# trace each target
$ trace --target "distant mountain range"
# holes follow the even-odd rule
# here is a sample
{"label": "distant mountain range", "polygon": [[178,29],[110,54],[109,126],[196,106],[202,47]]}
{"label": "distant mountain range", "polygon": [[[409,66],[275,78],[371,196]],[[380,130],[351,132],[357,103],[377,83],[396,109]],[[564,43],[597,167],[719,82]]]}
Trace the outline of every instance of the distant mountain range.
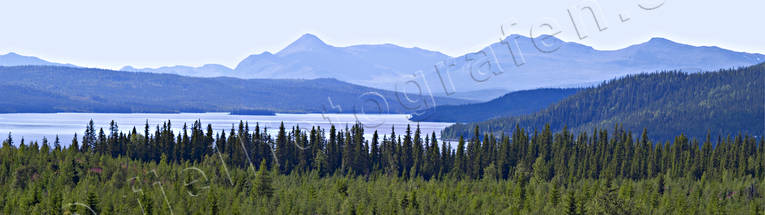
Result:
{"label": "distant mountain range", "polygon": [[25,56],[12,52],[4,55],[0,55],[0,66],[16,66],[33,65],[56,66],[64,66],[75,67],[74,65],[49,62],[36,57],[30,56]]}
{"label": "distant mountain range", "polygon": [[[666,70],[682,70],[688,72],[694,72],[753,65],[765,61],[765,55],[730,51],[719,47],[694,46],[677,43],[663,38],[655,38],[643,43],[616,50],[596,50],[588,46],[572,42],[565,42],[553,37],[540,36],[534,39],[513,34],[501,42],[496,43],[478,52],[451,59],[455,69],[451,73],[452,80],[457,91],[499,87],[511,90],[531,89],[543,87],[580,87],[593,86],[603,81],[631,74],[648,73]],[[490,61],[490,66],[479,67]]]}
{"label": "distant mountain range", "polygon": [[[456,57],[451,57],[436,51],[431,51],[418,48],[405,48],[391,44],[361,45],[338,47],[327,44],[314,35],[306,34],[275,54],[267,52],[248,56],[234,68],[216,64],[208,64],[201,67],[175,66],[156,68],[134,68],[128,65],[120,70],[175,74],[196,77],[228,77],[266,79],[292,79],[335,78],[345,82],[389,90],[419,90],[411,80],[415,81],[420,88],[427,89],[438,95],[457,93],[463,94],[479,90],[500,90],[511,91],[549,87],[583,87],[592,86],[607,80],[625,75],[678,69],[689,72],[693,72],[752,65],[765,61],[765,55],[732,51],[712,46],[694,46],[678,43],[662,38],[655,38],[643,43],[616,50],[599,50],[574,42],[565,42],[550,36],[541,36],[533,39],[519,35],[512,35],[479,51]],[[0,65],[6,66],[25,65],[58,65],[32,57],[19,59],[17,54],[0,55]],[[438,66],[441,76],[434,70]],[[444,85],[449,90],[444,92]]]}
{"label": "distant mountain range", "polygon": [[312,79],[319,78],[335,78],[357,84],[392,90],[396,81],[405,80],[406,75],[410,75],[417,71],[430,69],[434,63],[451,58],[441,53],[417,48],[406,48],[390,44],[372,45],[361,45],[345,47],[337,47],[326,44],[313,34],[305,34],[282,50],[274,54],[267,52],[248,56],[233,69],[220,65],[211,64],[200,67],[177,66],[152,69],[138,69],[128,66],[120,69],[126,71],[137,71],[159,73],[167,73],[191,76],[206,77],[214,77],[223,76],[245,78],[293,79],[298,78]]}
{"label": "distant mountain range", "polygon": [[[622,78],[611,80],[596,87],[584,89],[540,111],[527,115],[501,117],[475,123],[457,124],[445,129],[443,135],[450,138],[471,135],[474,127],[478,126],[484,131],[504,132],[507,134],[513,131],[516,125],[530,133],[534,128],[541,129],[548,123],[554,131],[559,131],[566,127],[576,132],[592,132],[593,128],[612,129],[617,125],[638,135],[645,127],[651,139],[669,140],[681,132],[688,137],[703,138],[708,134],[713,138],[735,135],[739,132],[746,135],[763,137],[765,130],[765,63],[743,68],[701,73],[665,72],[648,74],[630,75]],[[451,112],[461,112],[467,115],[474,114],[469,107],[461,110],[455,110]],[[509,108],[513,106],[505,105],[494,109]]]}
{"label": "distant mountain range", "polygon": [[155,68],[151,68],[137,69],[130,66],[126,66],[121,69],[121,71],[140,72],[156,73],[165,74],[174,74],[193,77],[238,77],[233,75],[233,70],[225,66],[217,64],[207,64],[200,67],[182,66],[175,66]]}
{"label": "distant mountain range", "polygon": [[[469,101],[459,99],[399,93],[351,84],[334,79],[266,79],[208,78],[190,77],[168,74],[117,71],[74,67],[50,66],[26,66],[0,67],[0,113],[58,112],[231,112],[247,114],[254,113],[286,112],[347,113],[412,113],[423,107],[436,104],[463,104]],[[416,101],[409,103],[399,103],[410,100]]]}
{"label": "distant mountain range", "polygon": [[507,117],[533,113],[543,109],[581,90],[578,88],[558,89],[542,88],[544,89],[524,90],[512,92],[487,102],[470,104],[456,105],[442,105],[432,109],[429,109],[427,113],[420,114],[411,118],[412,121],[458,122],[475,122],[482,121],[497,117]]}

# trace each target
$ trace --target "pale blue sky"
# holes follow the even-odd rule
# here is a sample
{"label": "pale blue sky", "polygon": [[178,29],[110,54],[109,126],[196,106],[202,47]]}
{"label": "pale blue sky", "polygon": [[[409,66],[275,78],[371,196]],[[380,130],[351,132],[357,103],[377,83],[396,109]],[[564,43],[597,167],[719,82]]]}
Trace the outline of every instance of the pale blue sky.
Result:
{"label": "pale blue sky", "polygon": [[[560,38],[593,46],[598,49],[616,49],[646,41],[652,37],[665,37],[675,41],[695,45],[714,45],[738,51],[765,53],[765,30],[761,23],[765,18],[765,1],[757,0],[738,1],[676,0],[597,1],[602,15],[601,22],[607,29],[599,32],[592,24],[594,19],[584,17],[578,28],[590,36],[580,41],[569,17],[568,9],[584,1],[550,0],[522,1],[456,1],[434,0],[337,1],[331,0],[309,1],[280,0],[266,1],[240,1],[146,0],[110,1],[50,0],[0,1],[0,54],[11,52],[40,57],[51,61],[69,63],[84,66],[116,69],[126,65],[141,67],[154,67],[170,65],[199,65],[215,63],[233,67],[248,55],[265,51],[276,52],[304,33],[313,33],[329,44],[339,46],[366,44],[391,43],[407,47],[419,47],[457,56],[477,50],[500,39],[500,26],[515,20],[516,26],[505,30],[509,33],[529,34],[531,25],[557,22],[561,31]],[[664,2],[661,6],[653,10],[641,9],[637,4],[652,7]],[[619,14],[628,15],[629,21],[621,22]]]}

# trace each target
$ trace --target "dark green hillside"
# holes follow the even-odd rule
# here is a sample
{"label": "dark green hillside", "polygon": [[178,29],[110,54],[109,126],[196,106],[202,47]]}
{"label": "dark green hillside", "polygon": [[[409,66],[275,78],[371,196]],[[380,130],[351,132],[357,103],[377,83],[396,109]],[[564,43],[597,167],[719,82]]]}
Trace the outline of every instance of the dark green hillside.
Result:
{"label": "dark green hillside", "polygon": [[416,115],[412,117],[413,121],[457,122],[475,122],[482,121],[497,117],[506,116],[517,116],[536,112],[577,92],[580,89],[560,89],[542,88],[544,89],[525,90],[508,93],[500,97],[487,102],[482,103],[458,105],[448,105],[438,106],[433,110],[421,115]]}
{"label": "dark green hillside", "polygon": [[680,134],[673,142],[654,144],[645,132],[639,135],[623,130],[598,130],[592,135],[563,131],[554,133],[547,126],[530,135],[521,130],[502,136],[486,135],[482,138],[460,139],[454,151],[449,143],[439,143],[435,133],[422,133],[419,128],[407,127],[405,132],[364,137],[364,126],[357,124],[345,129],[312,127],[308,129],[280,127],[274,136],[255,125],[240,123],[238,128],[218,132],[198,121],[180,131],[174,129],[169,121],[150,131],[150,125],[124,133],[113,123],[106,130],[95,128],[91,120],[80,139],[73,139],[69,146],[62,146],[60,140],[25,141],[6,138],[0,145],[0,214],[171,214],[209,214],[213,215],[258,214],[639,214],[763,214],[765,200],[765,141],[742,135],[718,140],[692,141]]}
{"label": "dark green hillside", "polygon": [[449,137],[468,136],[476,124],[490,131],[509,133],[517,124],[524,128],[543,127],[546,122],[550,124],[553,130],[560,130],[566,125],[576,131],[590,131],[594,128],[612,128],[618,123],[628,130],[638,132],[645,128],[651,131],[652,138],[667,139],[681,132],[692,137],[705,137],[709,131],[713,136],[735,134],[734,132],[742,132],[762,137],[765,122],[763,109],[765,101],[765,64],[760,64],[752,67],[691,74],[679,72],[664,72],[652,74],[633,75],[609,81],[597,87],[584,90],[561,101],[537,113],[515,117],[505,117],[472,124],[460,124],[447,128],[443,133]]}
{"label": "dark green hillside", "polygon": [[[16,67],[0,67],[0,88],[5,89],[0,97],[0,112],[198,112],[244,110],[265,110],[283,112],[354,112],[354,106],[371,105],[365,100],[381,98],[377,97],[364,98],[360,96],[370,92],[378,93],[388,101],[391,113],[407,113],[413,111],[405,107],[417,107],[411,104],[402,105],[394,92],[355,85],[333,79],[249,79],[223,78],[197,78],[174,75],[116,71],[96,69],[47,66],[20,66]],[[464,100],[449,98],[435,98],[437,104],[462,104]],[[379,112],[377,107],[367,107],[367,111],[371,110]],[[410,95],[414,99],[423,99],[418,96]]]}

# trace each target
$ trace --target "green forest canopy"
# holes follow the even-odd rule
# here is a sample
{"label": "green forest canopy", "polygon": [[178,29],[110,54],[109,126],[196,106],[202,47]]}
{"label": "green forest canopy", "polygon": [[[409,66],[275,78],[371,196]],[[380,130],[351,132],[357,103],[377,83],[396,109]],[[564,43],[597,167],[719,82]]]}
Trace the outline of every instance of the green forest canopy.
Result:
{"label": "green forest canopy", "polygon": [[682,133],[689,137],[704,138],[709,132],[714,136],[734,135],[738,132],[762,137],[765,133],[765,63],[750,67],[689,74],[681,72],[664,72],[648,74],[632,75],[606,82],[596,87],[585,89],[556,103],[541,111],[528,115],[496,118],[477,123],[457,124],[446,128],[443,132],[444,137],[455,139],[461,135],[470,136],[476,125],[488,131],[511,133],[516,126],[529,129],[542,127],[546,124],[550,124],[552,130],[559,131],[567,127],[573,131],[589,131],[595,128],[609,128],[618,123],[628,131],[639,132],[646,127],[651,133],[652,138],[659,140],[669,140]]}
{"label": "green forest canopy", "polygon": [[549,126],[531,131],[518,127],[512,134],[497,136],[474,129],[474,139],[461,139],[453,151],[448,144],[439,144],[434,134],[421,134],[418,128],[407,128],[406,133],[380,137],[376,133],[370,141],[364,138],[362,124],[344,129],[314,127],[308,131],[281,127],[275,137],[255,126],[252,131],[246,122],[228,131],[215,132],[197,122],[175,135],[168,121],[150,133],[147,124],[143,131],[120,132],[114,123],[105,131],[89,124],[82,139],[74,138],[70,147],[63,147],[58,139],[50,143],[46,140],[29,142],[6,139],[0,149],[0,205],[4,214],[28,213],[39,214],[85,213],[90,209],[100,214],[245,214],[260,213],[297,214],[376,214],[517,214],[631,214],[762,213],[765,206],[765,142],[749,136],[708,137],[700,140],[679,135],[671,142],[652,142],[646,129],[637,136],[619,126],[610,131],[597,129],[590,133],[573,133],[566,129],[554,133]]}

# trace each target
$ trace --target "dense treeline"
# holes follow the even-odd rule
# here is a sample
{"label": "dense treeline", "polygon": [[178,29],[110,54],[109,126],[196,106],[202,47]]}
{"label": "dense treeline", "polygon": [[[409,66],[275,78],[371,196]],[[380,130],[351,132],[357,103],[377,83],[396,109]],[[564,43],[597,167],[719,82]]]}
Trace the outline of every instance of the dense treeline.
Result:
{"label": "dense treeline", "polygon": [[364,126],[358,124],[342,129],[313,127],[309,130],[296,127],[288,129],[281,125],[275,137],[257,124],[251,131],[249,123],[241,122],[227,131],[214,132],[209,124],[204,128],[199,120],[189,127],[184,124],[180,134],[175,134],[169,121],[159,125],[151,133],[148,123],[140,134],[135,127],[127,134],[120,132],[116,124],[112,121],[107,135],[102,128],[97,132],[91,120],[80,142],[75,135],[69,149],[82,152],[120,156],[143,161],[199,162],[210,156],[217,156],[229,165],[248,167],[263,161],[269,166],[276,166],[281,174],[315,171],[321,176],[335,174],[368,175],[376,172],[409,178],[422,177],[426,180],[446,176],[478,179],[486,176],[506,179],[517,172],[544,166],[543,179],[565,182],[587,178],[626,178],[637,179],[652,178],[662,174],[669,174],[673,177],[689,176],[697,180],[704,174],[720,175],[722,170],[730,170],[737,176],[749,175],[760,178],[765,172],[764,144],[758,144],[757,138],[741,135],[712,137],[709,133],[704,140],[691,139],[682,134],[670,142],[652,142],[645,129],[638,137],[617,124],[610,133],[605,129],[596,129],[576,135],[566,128],[554,134],[548,124],[541,130],[528,131],[518,126],[511,135],[494,136],[492,132],[480,133],[477,126],[472,139],[459,138],[454,149],[449,143],[439,143],[435,133],[422,134],[418,126],[413,130],[408,125],[405,133],[397,135],[392,127],[390,135],[378,136],[377,130],[370,141],[364,138]]}
{"label": "dense treeline", "polygon": [[647,74],[631,75],[606,82],[596,87],[585,89],[552,105],[544,110],[529,115],[502,117],[477,123],[457,124],[444,130],[443,135],[450,138],[472,135],[472,129],[477,125],[490,131],[510,133],[519,124],[526,129],[539,128],[549,123],[554,131],[559,131],[567,126],[574,131],[588,131],[594,128],[608,127],[621,122],[627,131],[640,132],[644,127],[653,133],[651,137],[657,140],[670,140],[680,133],[690,137],[702,138],[710,132],[715,136],[732,134],[742,132],[758,136],[765,136],[765,82],[765,63],[749,67],[691,74],[680,72],[666,72]]}
{"label": "dense treeline", "polygon": [[5,215],[29,212],[36,214],[59,214],[71,210],[87,213],[85,205],[102,214],[189,214],[239,214],[259,213],[306,214],[347,213],[382,214],[463,213],[489,214],[540,213],[550,214],[709,213],[764,213],[765,204],[765,142],[748,136],[707,137],[703,141],[679,135],[671,142],[652,142],[645,130],[638,137],[616,125],[612,131],[597,129],[575,135],[566,129],[554,134],[548,125],[539,131],[517,128],[512,134],[497,136],[474,129],[475,138],[459,140],[455,150],[448,144],[440,144],[434,133],[426,135],[408,127],[404,134],[374,135],[370,141],[365,139],[362,124],[339,130],[331,126],[329,131],[316,127],[309,130],[281,127],[274,138],[256,124],[253,130],[244,122],[228,131],[216,132],[197,121],[176,135],[168,121],[150,132],[147,125],[141,134],[135,129],[123,134],[113,122],[107,132],[96,130],[91,121],[81,139],[75,137],[69,147],[61,146],[60,140],[25,143],[7,138],[0,149],[0,187],[8,192],[0,192],[0,207]]}

